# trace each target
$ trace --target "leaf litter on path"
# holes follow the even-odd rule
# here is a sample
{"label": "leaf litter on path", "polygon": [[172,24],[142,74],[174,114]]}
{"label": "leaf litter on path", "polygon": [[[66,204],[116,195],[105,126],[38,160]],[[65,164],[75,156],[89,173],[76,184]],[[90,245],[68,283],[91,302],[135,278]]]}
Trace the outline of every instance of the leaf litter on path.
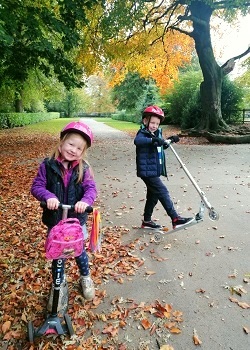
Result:
{"label": "leaf litter on path", "polygon": [[[94,284],[97,288],[95,298],[90,302],[84,302],[78,287],[78,271],[74,259],[66,261],[66,271],[70,287],[69,304],[69,314],[73,321],[74,330],[76,334],[70,339],[66,336],[57,337],[53,336],[37,339],[34,345],[27,343],[27,322],[32,320],[35,327],[39,327],[43,322],[51,282],[50,263],[45,260],[44,246],[46,234],[46,228],[41,222],[41,210],[38,203],[30,194],[31,183],[43,158],[49,155],[57,138],[50,135],[31,134],[18,129],[1,132],[0,188],[1,192],[0,211],[1,237],[0,259],[1,277],[0,285],[2,293],[0,305],[1,313],[1,319],[0,324],[2,332],[0,339],[0,346],[7,346],[8,350],[20,349],[25,350],[75,349],[79,350],[96,349],[129,349],[125,336],[122,341],[118,336],[122,330],[126,330],[125,335],[134,332],[130,325],[142,326],[148,335],[155,336],[160,332],[167,337],[171,334],[181,333],[182,313],[174,310],[172,306],[154,300],[147,304],[142,301],[115,299],[110,304],[106,302],[105,284],[109,281],[116,283],[124,283],[124,279],[132,279],[145,262],[135,255],[137,244],[136,240],[126,244],[121,244],[121,235],[128,232],[126,228],[114,226],[105,227],[104,232],[101,252],[94,254],[88,251]],[[99,308],[107,303],[105,313]],[[152,270],[146,273],[153,274]]]}

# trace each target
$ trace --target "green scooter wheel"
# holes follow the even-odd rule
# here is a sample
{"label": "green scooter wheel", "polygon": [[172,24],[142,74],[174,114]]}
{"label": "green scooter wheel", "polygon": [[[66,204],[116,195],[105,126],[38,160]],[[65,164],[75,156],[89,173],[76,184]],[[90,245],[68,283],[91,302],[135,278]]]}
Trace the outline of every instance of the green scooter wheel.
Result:
{"label": "green scooter wheel", "polygon": [[64,317],[65,323],[67,327],[68,332],[71,338],[74,334],[75,334],[71,319],[69,315],[67,314],[65,314]]}
{"label": "green scooter wheel", "polygon": [[28,339],[30,343],[33,343],[34,341],[34,335],[35,331],[34,329],[33,322],[31,321],[29,321],[27,326],[28,334]]}

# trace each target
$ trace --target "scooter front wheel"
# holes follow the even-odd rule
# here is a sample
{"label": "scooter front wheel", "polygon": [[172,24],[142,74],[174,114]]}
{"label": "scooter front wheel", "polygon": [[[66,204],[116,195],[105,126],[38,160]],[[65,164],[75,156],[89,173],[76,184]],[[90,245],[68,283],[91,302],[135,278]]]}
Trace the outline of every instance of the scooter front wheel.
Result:
{"label": "scooter front wheel", "polygon": [[219,220],[219,213],[212,208],[209,210],[209,217],[212,221],[216,221]]}
{"label": "scooter front wheel", "polygon": [[34,329],[33,322],[31,321],[29,321],[27,326],[28,334],[28,339],[30,343],[33,343],[34,341],[34,335],[35,331]]}
{"label": "scooter front wheel", "polygon": [[65,323],[67,327],[68,332],[71,338],[74,334],[75,334],[71,319],[69,315],[67,314],[65,314],[64,317]]}

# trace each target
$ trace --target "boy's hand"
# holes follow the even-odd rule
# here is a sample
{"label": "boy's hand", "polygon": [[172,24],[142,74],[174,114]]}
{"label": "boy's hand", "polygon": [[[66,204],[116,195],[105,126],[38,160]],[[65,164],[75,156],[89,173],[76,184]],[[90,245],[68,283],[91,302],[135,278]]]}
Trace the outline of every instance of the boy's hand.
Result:
{"label": "boy's hand", "polygon": [[178,140],[180,140],[178,135],[173,135],[169,137],[168,138],[169,141],[170,139],[171,143],[176,143],[180,141]]}
{"label": "boy's hand", "polygon": [[156,146],[160,146],[164,145],[165,140],[161,138],[155,137],[152,139],[152,143]]}

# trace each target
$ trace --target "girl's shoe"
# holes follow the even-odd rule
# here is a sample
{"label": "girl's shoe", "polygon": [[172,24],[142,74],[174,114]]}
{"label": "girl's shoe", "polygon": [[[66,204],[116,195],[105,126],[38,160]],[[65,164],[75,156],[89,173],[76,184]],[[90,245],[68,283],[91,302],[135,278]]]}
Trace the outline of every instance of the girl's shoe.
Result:
{"label": "girl's shoe", "polygon": [[162,227],[162,226],[157,224],[151,220],[152,221],[142,221],[142,223],[141,228],[148,229],[161,229]]}
{"label": "girl's shoe", "polygon": [[[68,285],[66,280],[65,277],[60,287],[59,297],[57,309],[57,313],[59,317],[63,317],[66,312],[67,312],[68,306]],[[52,312],[52,308],[54,292],[54,289],[55,287],[53,283],[50,292],[49,300],[47,306],[47,310],[50,314]]]}
{"label": "girl's shoe", "polygon": [[94,284],[90,276],[90,275],[86,276],[81,276],[80,279],[80,284],[82,289],[83,297],[87,300],[91,300],[93,299],[95,295],[95,291]]}

